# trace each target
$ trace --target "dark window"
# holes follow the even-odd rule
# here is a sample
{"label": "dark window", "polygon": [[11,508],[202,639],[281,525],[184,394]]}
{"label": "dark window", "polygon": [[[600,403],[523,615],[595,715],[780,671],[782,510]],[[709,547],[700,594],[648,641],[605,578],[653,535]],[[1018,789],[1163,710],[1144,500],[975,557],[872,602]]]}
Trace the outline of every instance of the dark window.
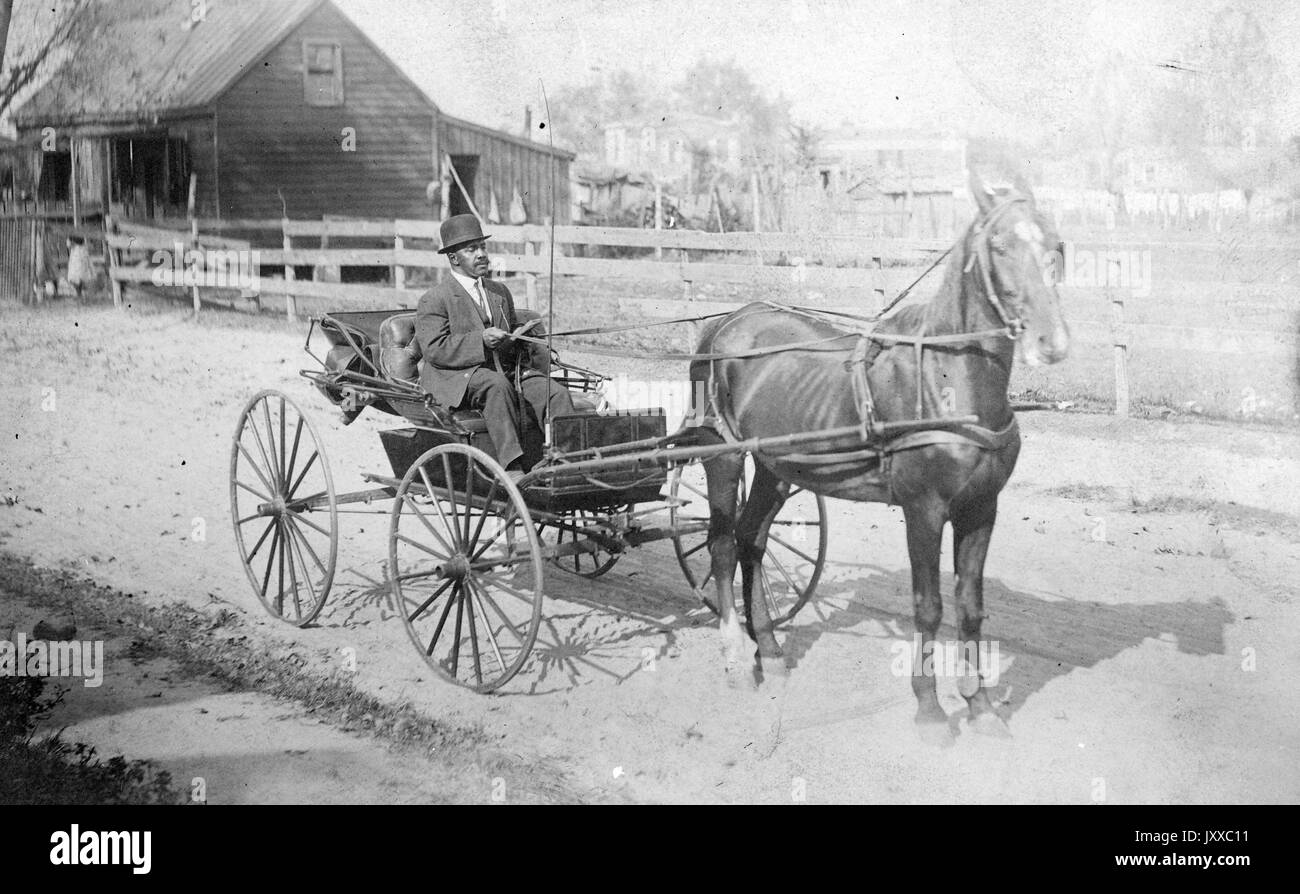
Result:
{"label": "dark window", "polygon": [[72,169],[71,152],[44,152],[38,189],[38,198],[43,201],[56,202],[65,202],[70,200],[70,190]]}
{"label": "dark window", "polygon": [[167,179],[168,195],[167,204],[174,206],[187,206],[188,200],[189,183],[192,168],[188,142],[183,139],[168,139],[166,149]]}
{"label": "dark window", "polygon": [[[451,157],[452,164],[466,193],[472,198],[475,193],[475,181],[479,160],[478,156],[457,155]],[[470,205],[453,177],[450,193],[449,215],[453,215],[472,213]]]}
{"label": "dark window", "polygon": [[341,45],[333,42],[303,41],[305,103],[312,106],[341,106],[344,101]]}

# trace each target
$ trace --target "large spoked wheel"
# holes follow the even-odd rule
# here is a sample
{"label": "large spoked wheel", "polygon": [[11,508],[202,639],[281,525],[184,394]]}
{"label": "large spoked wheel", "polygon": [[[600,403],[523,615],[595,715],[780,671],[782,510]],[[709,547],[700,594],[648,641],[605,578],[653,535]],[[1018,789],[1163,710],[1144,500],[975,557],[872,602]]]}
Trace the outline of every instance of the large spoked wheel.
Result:
{"label": "large spoked wheel", "polygon": [[600,511],[579,510],[566,514],[555,522],[545,522],[539,525],[539,534],[547,546],[560,549],[565,554],[554,556],[550,561],[562,570],[585,578],[594,579],[603,575],[617,563],[622,553],[611,550],[607,545],[584,532],[591,531],[603,533],[608,532],[608,525],[620,515],[631,513],[631,504]]}
{"label": "large spoked wheel", "polygon": [[483,693],[493,691],[508,682],[526,663],[540,627],[543,593],[542,549],[528,508],[518,488],[495,460],[474,447],[453,442],[433,448],[414,462],[398,486],[390,519],[389,573],[394,601],[409,636],[430,667],[442,678]]}
{"label": "large spoked wheel", "polygon": [[[812,597],[824,568],[828,537],[825,500],[820,496],[793,485],[790,494],[771,525],[758,583],[774,624],[782,624],[793,618]],[[708,525],[709,517],[706,481],[703,466],[697,461],[674,469],[669,476],[670,523],[675,531]],[[686,580],[709,609],[717,613],[706,530],[673,535],[674,550]],[[753,458],[747,455],[737,494],[737,518],[744,508],[754,471]],[[735,589],[739,594],[741,577],[739,564],[735,576]],[[690,505],[681,506],[679,500],[690,501]]]}
{"label": "large spoked wheel", "polygon": [[301,627],[310,624],[321,612],[331,588],[337,560],[338,520],[336,496],[326,454],[314,425],[288,397],[279,391],[267,390],[254,395],[242,411],[233,441],[230,466],[231,510],[240,557],[255,594],[272,616]]}

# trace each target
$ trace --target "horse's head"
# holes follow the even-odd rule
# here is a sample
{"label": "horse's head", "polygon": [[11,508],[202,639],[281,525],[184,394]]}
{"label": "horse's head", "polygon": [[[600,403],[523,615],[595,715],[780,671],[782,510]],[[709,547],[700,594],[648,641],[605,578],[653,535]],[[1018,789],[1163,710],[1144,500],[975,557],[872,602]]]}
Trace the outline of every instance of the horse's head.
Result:
{"label": "horse's head", "polygon": [[980,213],[972,227],[969,246],[972,262],[978,271],[980,287],[998,315],[1016,337],[1018,352],[1027,364],[1054,363],[1066,358],[1069,346],[1069,331],[1062,314],[1055,279],[1060,240],[1049,220],[1038,211],[1028,186],[1022,182],[1004,194],[993,193],[976,174],[971,174],[971,187]]}

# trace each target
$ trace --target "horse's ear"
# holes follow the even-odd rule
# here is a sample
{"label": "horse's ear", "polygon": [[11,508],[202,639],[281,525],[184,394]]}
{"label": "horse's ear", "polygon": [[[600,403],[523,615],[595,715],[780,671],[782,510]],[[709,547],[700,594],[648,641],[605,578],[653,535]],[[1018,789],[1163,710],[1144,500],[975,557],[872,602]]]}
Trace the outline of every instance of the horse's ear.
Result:
{"label": "horse's ear", "polygon": [[1017,172],[1013,179],[1013,186],[1018,193],[1028,199],[1032,205],[1035,203],[1032,187],[1028,180],[1022,172]]}
{"label": "horse's ear", "polygon": [[992,190],[985,184],[980,176],[972,169],[969,174],[969,184],[973,196],[981,214],[989,213],[995,202],[996,197]]}

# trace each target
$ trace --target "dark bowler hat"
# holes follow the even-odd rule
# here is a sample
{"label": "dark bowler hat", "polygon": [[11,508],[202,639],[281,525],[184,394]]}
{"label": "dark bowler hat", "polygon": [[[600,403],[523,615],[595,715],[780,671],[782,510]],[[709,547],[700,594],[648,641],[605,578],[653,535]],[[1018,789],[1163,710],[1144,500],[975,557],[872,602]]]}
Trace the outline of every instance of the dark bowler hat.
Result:
{"label": "dark bowler hat", "polygon": [[450,217],[442,222],[440,229],[440,235],[442,246],[438,252],[446,254],[468,243],[474,242],[488,238],[483,232],[479,220],[472,214],[461,214]]}

